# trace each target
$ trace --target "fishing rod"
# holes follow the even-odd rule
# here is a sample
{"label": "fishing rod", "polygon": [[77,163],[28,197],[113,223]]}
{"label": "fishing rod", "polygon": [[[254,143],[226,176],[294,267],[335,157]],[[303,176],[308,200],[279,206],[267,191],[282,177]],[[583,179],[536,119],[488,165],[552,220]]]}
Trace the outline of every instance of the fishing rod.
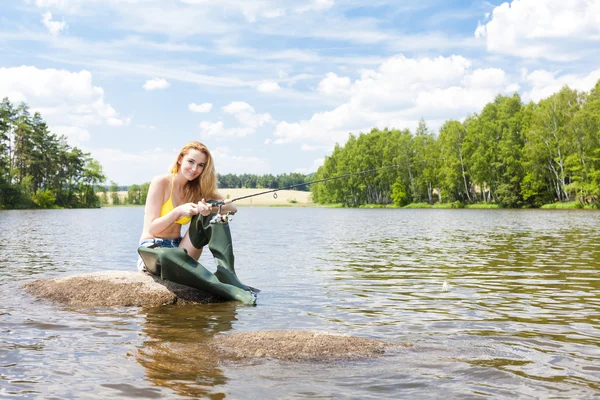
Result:
{"label": "fishing rod", "polygon": [[282,190],[287,190],[316,183],[353,176],[356,175],[366,174],[381,170],[393,168],[402,166],[399,164],[392,165],[361,171],[348,173],[336,176],[292,185],[281,188],[274,189],[257,193],[244,196],[232,199],[227,199],[212,203],[219,208],[219,215],[220,213],[220,209],[223,205],[230,204],[236,201],[270,193],[274,193],[274,198],[278,198],[276,192]]}

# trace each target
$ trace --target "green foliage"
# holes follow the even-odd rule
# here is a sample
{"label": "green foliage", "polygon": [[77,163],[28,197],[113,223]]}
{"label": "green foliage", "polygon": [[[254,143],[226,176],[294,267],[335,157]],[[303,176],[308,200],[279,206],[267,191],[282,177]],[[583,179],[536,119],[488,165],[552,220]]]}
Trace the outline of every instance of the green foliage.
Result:
{"label": "green foliage", "polygon": [[[305,183],[311,180],[308,176],[298,173],[292,173],[273,176],[272,174],[260,175],[244,174],[240,175],[228,174],[225,175],[217,174],[219,188],[260,188],[273,189],[282,188]],[[309,185],[303,185],[294,189],[308,192],[310,189]]]}
{"label": "green foliage", "polygon": [[423,202],[419,202],[421,203],[411,203],[401,208],[412,209],[431,208],[433,208],[433,205]]}
{"label": "green foliage", "polygon": [[20,182],[16,185],[18,189],[18,204],[16,208],[31,208],[34,204],[32,198],[33,177],[27,175],[22,178]]}
{"label": "green foliage", "polygon": [[392,187],[392,198],[394,205],[399,206],[406,205],[406,200],[408,199],[404,186],[401,182],[395,182]]}
{"label": "green foliage", "polygon": [[369,209],[382,208],[386,208],[386,205],[378,204],[363,204],[365,205],[361,205],[357,208],[365,208]]}
{"label": "green foliage", "polygon": [[110,195],[112,203],[112,205],[119,205],[120,203],[120,199],[118,194],[118,190],[119,188],[116,182],[112,181],[111,182],[109,189],[111,194]]}
{"label": "green foliage", "polygon": [[336,145],[332,153],[315,174],[314,179],[321,179],[383,167],[392,167],[312,185],[313,202],[324,204],[342,204],[348,207],[358,207],[369,204],[404,206],[426,202],[442,208],[460,208],[468,206],[491,208],[502,207],[522,208],[537,207],[550,203],[575,201],[590,205],[600,203],[600,80],[588,94],[565,87],[540,103],[523,104],[519,95],[499,96],[483,107],[481,113],[468,116],[464,122],[449,120],[442,125],[437,136],[430,132],[422,119],[414,133],[407,130],[372,129],[369,133],[351,134],[344,146]]}
{"label": "green foliage", "polygon": [[476,209],[495,209],[500,208],[500,204],[493,204],[484,202],[480,202],[480,203],[469,204],[465,205],[465,208]]}
{"label": "green foliage", "polygon": [[464,204],[458,201],[453,201],[455,202],[443,203],[439,203],[434,205],[433,208],[448,209],[458,209],[465,208]]}
{"label": "green foliage", "polygon": [[141,188],[139,185],[135,184],[129,187],[127,197],[127,203],[129,204],[138,205],[142,204],[141,201]]}
{"label": "green foliage", "polygon": [[109,200],[106,186],[100,185],[96,187],[96,195],[97,195],[100,206],[105,206],[109,205]]}
{"label": "green foliage", "polygon": [[545,209],[583,209],[584,205],[580,202],[572,201],[573,202],[568,202],[554,203],[542,205],[540,208]]}
{"label": "green foliage", "polygon": [[15,108],[5,97],[0,104],[0,208],[16,208],[51,207],[55,206],[71,208],[78,207],[95,207],[99,205],[99,201],[93,190],[94,186],[105,179],[100,164],[78,148],[72,148],[66,144],[65,137],[52,134],[39,113],[30,114],[28,106],[23,102]]}
{"label": "green foliage", "polygon": [[40,208],[46,209],[47,208],[51,208],[55,205],[56,197],[51,190],[47,190],[37,189],[32,198],[33,202]]}

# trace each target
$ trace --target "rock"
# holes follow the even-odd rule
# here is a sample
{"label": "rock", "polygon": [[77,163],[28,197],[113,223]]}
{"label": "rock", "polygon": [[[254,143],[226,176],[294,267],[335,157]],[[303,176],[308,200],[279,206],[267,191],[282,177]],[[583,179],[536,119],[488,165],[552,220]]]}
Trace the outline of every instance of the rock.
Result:
{"label": "rock", "polygon": [[210,345],[221,357],[237,359],[248,358],[268,358],[293,361],[353,360],[373,358],[383,356],[386,350],[396,346],[386,342],[378,340],[332,333],[295,330],[274,330],[223,334],[219,334],[211,340]]}
{"label": "rock", "polygon": [[169,304],[208,303],[223,302],[220,298],[193,288],[168,281],[136,271],[105,271],[44,280],[38,280],[24,284],[23,289],[35,297],[48,300],[65,305],[77,307],[143,306],[153,306]]}

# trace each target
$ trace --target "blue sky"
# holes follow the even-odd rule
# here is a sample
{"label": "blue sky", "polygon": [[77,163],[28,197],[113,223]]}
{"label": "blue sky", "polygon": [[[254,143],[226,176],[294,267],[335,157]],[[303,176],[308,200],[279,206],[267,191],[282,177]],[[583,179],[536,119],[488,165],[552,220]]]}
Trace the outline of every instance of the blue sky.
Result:
{"label": "blue sky", "polygon": [[66,135],[71,145],[78,146],[100,161],[109,180],[124,184],[142,183],[167,170],[179,148],[189,140],[201,140],[213,151],[218,173],[282,173],[315,171],[336,143],[344,144],[349,132],[363,132],[375,127],[415,128],[422,116],[434,133],[447,118],[463,119],[499,94],[519,92],[524,101],[539,101],[566,85],[588,92],[600,77],[600,0],[515,0],[505,3],[497,1],[263,0],[237,2],[214,0],[19,0],[4,3],[0,15],[0,97],[9,97],[13,102],[26,101],[33,111],[40,111],[54,132]]}

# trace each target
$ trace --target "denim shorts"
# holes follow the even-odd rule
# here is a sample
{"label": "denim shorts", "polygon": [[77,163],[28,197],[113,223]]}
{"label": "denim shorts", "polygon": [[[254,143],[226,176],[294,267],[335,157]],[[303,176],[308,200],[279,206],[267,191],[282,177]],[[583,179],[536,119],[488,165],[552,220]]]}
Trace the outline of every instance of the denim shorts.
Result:
{"label": "denim shorts", "polygon": [[[180,237],[178,238],[163,239],[159,238],[147,239],[141,241],[139,245],[141,247],[164,248],[177,248],[181,242],[182,238]],[[138,257],[137,264],[137,269],[141,272],[146,272],[145,266],[141,257]]]}

